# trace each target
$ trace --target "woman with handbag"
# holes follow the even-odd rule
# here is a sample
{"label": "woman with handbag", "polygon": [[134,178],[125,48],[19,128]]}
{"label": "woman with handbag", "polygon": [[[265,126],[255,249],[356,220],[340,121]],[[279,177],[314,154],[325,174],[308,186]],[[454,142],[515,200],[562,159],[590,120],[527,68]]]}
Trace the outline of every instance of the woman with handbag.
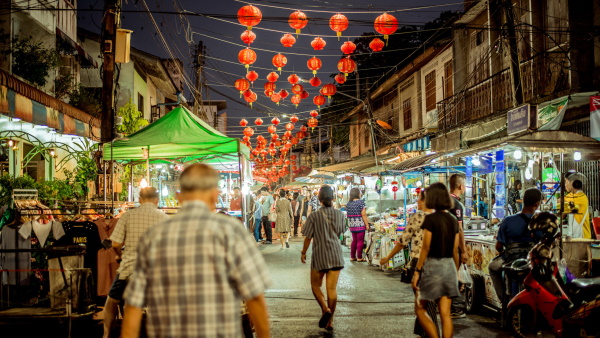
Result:
{"label": "woman with handbag", "polygon": [[282,189],[279,193],[280,198],[276,201],[275,206],[275,210],[277,215],[276,220],[276,225],[275,230],[279,233],[282,250],[284,248],[289,248],[289,237],[291,228],[291,224],[293,219],[293,213],[290,201],[286,197],[286,192]]}
{"label": "woman with handbag", "polygon": [[427,208],[435,209],[435,212],[425,216],[422,227],[423,231],[423,241],[419,258],[416,265],[412,281],[412,288],[416,293],[415,312],[419,321],[428,335],[435,337],[439,336],[432,318],[428,314],[426,310],[427,301],[433,301],[437,302],[442,324],[442,337],[453,337],[453,325],[451,315],[452,298],[459,297],[457,271],[459,260],[458,252],[459,240],[459,228],[457,219],[447,211],[453,206],[453,201],[445,185],[441,183],[434,183],[425,190],[425,201]]}
{"label": "woman with handbag", "polygon": [[[301,263],[306,264],[306,254],[312,240],[314,244],[311,260],[311,286],[313,294],[320,306],[322,313],[318,327],[333,331],[333,317],[337,303],[337,285],[340,272],[344,266],[344,261],[339,237],[344,229],[344,213],[334,208],[332,204],[334,198],[333,189],[325,184],[319,191],[318,197],[322,207],[318,210],[310,213],[303,227],[303,233],[305,237],[303,249],[301,253]],[[327,302],[321,288],[324,277],[326,281]]]}
{"label": "woman with handbag", "polygon": [[368,220],[366,212],[365,201],[361,199],[360,189],[356,188],[352,188],[349,195],[349,200],[346,207],[348,223],[352,238],[350,255],[351,257],[350,261],[355,261],[362,262],[366,261],[363,257],[363,251],[365,234],[368,224]]}
{"label": "woman with handbag", "polygon": [[[426,216],[435,211],[426,207],[425,200],[425,192],[421,191],[417,203],[418,212],[410,216],[408,223],[402,235],[388,255],[380,259],[380,265],[387,264],[402,248],[411,246],[409,267],[403,273],[401,280],[406,283],[411,283],[412,276],[420,255],[421,248],[423,240],[423,231],[421,227]],[[437,304],[431,301],[427,301],[425,308],[428,314],[433,320],[436,327],[436,331],[439,332],[437,324]],[[420,324],[418,318],[415,321],[413,333],[424,338],[429,337]]]}

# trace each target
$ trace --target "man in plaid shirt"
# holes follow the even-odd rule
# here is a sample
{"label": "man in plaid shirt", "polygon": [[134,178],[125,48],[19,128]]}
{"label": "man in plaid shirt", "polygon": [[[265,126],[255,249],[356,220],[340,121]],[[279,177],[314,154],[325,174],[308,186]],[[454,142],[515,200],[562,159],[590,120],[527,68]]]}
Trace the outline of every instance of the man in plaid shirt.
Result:
{"label": "man in plaid shirt", "polygon": [[147,333],[149,337],[242,337],[240,310],[241,299],[245,300],[257,337],[269,337],[270,333],[267,308],[264,293],[271,282],[263,258],[251,236],[236,219],[213,212],[219,195],[218,186],[219,175],[215,170],[204,164],[195,164],[185,169],[180,178],[180,193],[179,198],[182,208],[174,217],[151,228],[140,241],[135,269],[125,293],[126,304],[122,335],[126,338],[139,336],[143,308],[147,306]]}

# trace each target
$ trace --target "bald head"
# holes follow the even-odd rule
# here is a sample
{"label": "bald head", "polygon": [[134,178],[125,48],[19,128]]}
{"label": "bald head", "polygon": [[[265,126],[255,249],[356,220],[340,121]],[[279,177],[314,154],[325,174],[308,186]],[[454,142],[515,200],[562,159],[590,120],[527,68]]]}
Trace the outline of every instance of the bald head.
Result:
{"label": "bald head", "polygon": [[178,198],[181,204],[187,201],[203,201],[209,208],[214,209],[218,198],[219,192],[218,188],[219,176],[218,172],[206,164],[193,164],[185,169],[181,175],[179,181],[181,191],[178,195]]}
{"label": "bald head", "polygon": [[218,172],[206,164],[193,164],[185,169],[181,175],[179,180],[181,192],[185,193],[197,191],[206,191],[218,188],[219,177]]}
{"label": "bald head", "polygon": [[146,203],[152,203],[156,205],[158,204],[159,195],[157,189],[153,187],[147,187],[140,190],[140,192],[139,199],[141,204]]}

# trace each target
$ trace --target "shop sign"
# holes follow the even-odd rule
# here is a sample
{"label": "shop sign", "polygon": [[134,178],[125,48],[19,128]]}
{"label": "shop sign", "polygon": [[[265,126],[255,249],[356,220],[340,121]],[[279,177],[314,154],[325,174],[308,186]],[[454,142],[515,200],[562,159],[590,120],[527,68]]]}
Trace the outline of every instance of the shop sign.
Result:
{"label": "shop sign", "polygon": [[568,96],[562,100],[552,104],[548,104],[548,105],[542,108],[538,109],[537,113],[538,117],[538,123],[539,127],[538,130],[559,130],[562,123],[567,106],[568,102]]}
{"label": "shop sign", "polygon": [[525,131],[532,127],[531,122],[531,107],[528,103],[524,105],[519,107],[508,111],[507,118],[507,131],[508,135],[510,135]]}
{"label": "shop sign", "polygon": [[560,175],[559,171],[554,168],[545,168],[542,172],[542,191],[546,194],[551,194],[557,192],[559,187],[560,179]]}

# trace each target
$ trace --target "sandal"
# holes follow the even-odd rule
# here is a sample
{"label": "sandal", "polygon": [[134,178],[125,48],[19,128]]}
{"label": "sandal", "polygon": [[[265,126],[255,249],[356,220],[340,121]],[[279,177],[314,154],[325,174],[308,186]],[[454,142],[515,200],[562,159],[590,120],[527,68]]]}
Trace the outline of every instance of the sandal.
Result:
{"label": "sandal", "polygon": [[328,311],[322,314],[322,316],[319,321],[319,328],[325,328],[329,322],[332,316],[332,312]]}
{"label": "sandal", "polygon": [[350,261],[352,262],[353,261],[357,261],[357,259],[353,258],[351,258]]}
{"label": "sandal", "polygon": [[359,262],[364,262],[367,260],[365,258],[361,258],[361,259],[356,260]]}

